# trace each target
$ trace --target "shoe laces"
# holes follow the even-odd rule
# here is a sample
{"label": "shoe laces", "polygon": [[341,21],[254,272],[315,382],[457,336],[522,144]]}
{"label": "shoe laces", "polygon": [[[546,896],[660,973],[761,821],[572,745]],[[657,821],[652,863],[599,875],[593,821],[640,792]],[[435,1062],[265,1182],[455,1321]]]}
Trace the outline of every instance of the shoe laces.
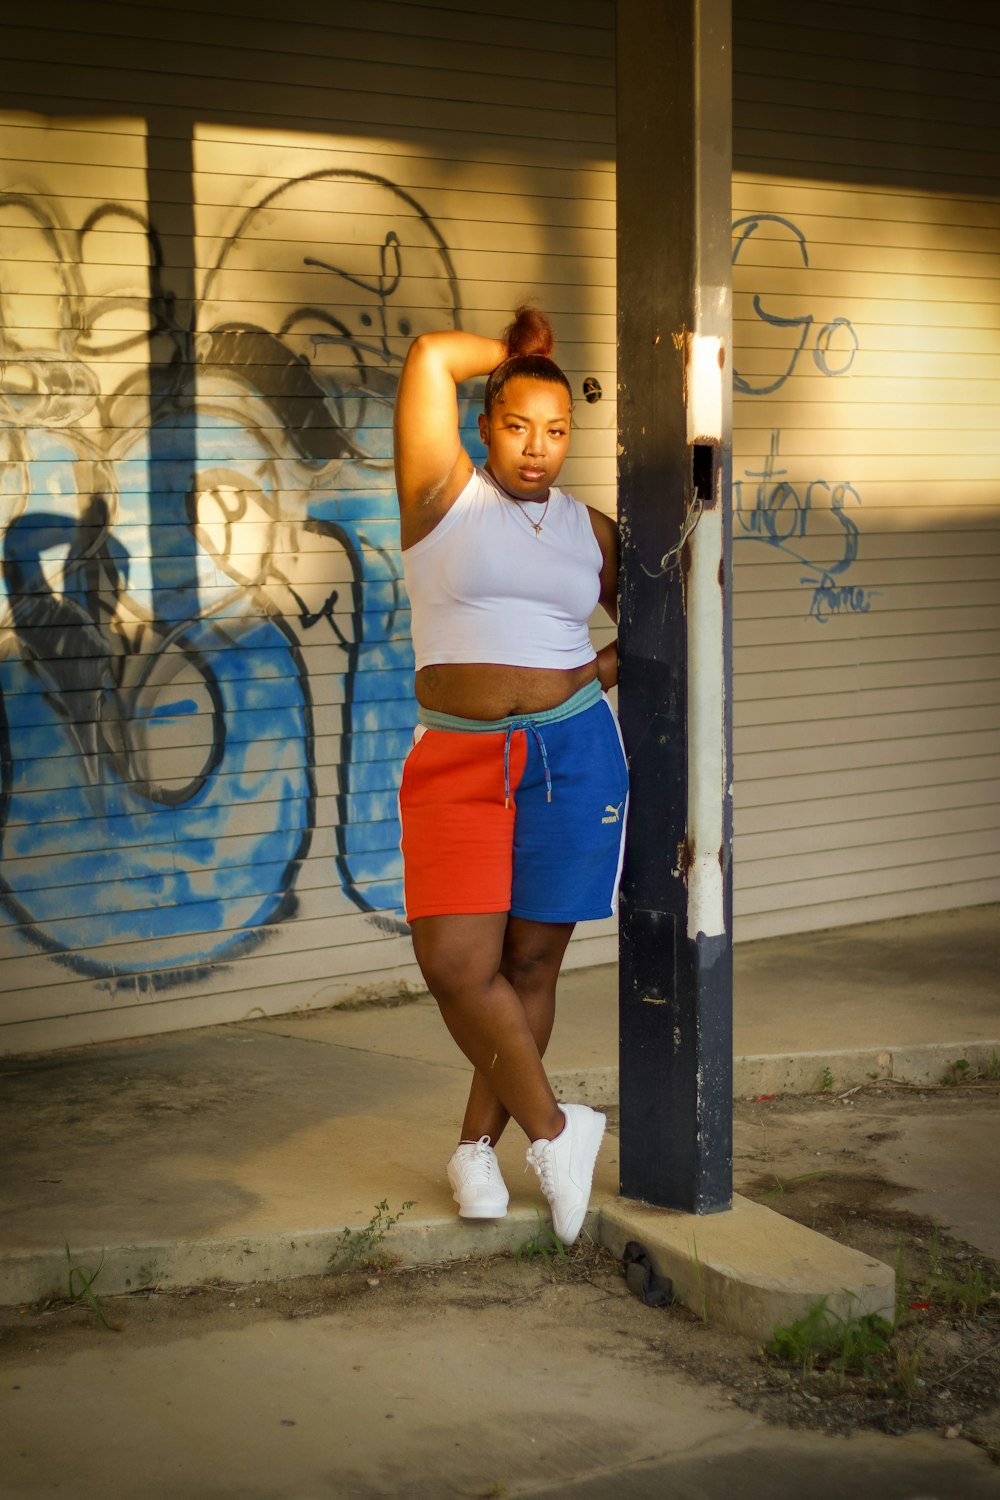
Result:
{"label": "shoe laces", "polygon": [[549,1141],[544,1141],[532,1145],[528,1148],[526,1156],[527,1164],[534,1168],[539,1178],[543,1194],[548,1198],[554,1190],[554,1164]]}
{"label": "shoe laces", "polygon": [[473,1186],[491,1183],[494,1179],[498,1164],[488,1136],[484,1135],[467,1150],[462,1152],[461,1161],[463,1178],[466,1183]]}

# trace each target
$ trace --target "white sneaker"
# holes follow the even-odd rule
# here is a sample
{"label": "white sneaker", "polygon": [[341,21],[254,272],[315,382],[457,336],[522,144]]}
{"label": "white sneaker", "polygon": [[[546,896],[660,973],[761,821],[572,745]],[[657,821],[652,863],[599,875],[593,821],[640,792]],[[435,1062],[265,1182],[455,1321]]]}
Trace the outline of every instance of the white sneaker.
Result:
{"label": "white sneaker", "polygon": [[448,1164],[447,1173],[454,1199],[459,1206],[459,1216],[464,1218],[483,1219],[503,1218],[507,1213],[509,1194],[503,1179],[496,1155],[487,1136],[483,1136],[475,1143],[460,1143]]}
{"label": "white sneaker", "polygon": [[551,1209],[553,1231],[564,1244],[572,1244],[580,1233],[588,1207],[594,1168],[606,1124],[606,1115],[582,1104],[559,1104],[567,1122],[562,1132],[553,1140],[539,1139],[528,1148],[527,1161],[535,1170]]}

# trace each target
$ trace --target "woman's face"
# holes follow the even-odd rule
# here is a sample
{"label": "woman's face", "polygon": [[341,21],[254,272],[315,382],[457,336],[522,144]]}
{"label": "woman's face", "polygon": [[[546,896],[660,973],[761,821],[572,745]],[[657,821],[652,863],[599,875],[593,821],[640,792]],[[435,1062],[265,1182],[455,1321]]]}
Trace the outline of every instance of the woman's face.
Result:
{"label": "woman's face", "polygon": [[517,375],[507,382],[502,395],[494,404],[490,414],[479,416],[480,435],[487,449],[487,470],[510,495],[523,500],[541,500],[555,483],[567,453],[571,428],[571,404],[569,394],[561,384]]}

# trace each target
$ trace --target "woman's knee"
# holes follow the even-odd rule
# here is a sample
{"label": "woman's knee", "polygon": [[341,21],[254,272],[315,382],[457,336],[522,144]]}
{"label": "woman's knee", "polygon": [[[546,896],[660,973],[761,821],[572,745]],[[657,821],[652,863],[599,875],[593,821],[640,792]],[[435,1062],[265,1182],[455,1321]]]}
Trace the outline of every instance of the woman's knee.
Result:
{"label": "woman's knee", "polygon": [[500,944],[498,936],[491,937],[490,927],[497,924],[482,924],[483,930],[448,919],[421,919],[412,924],[413,946],[418,965],[432,995],[442,1005],[453,1005],[466,1000],[475,1001],[484,994],[494,980],[499,968]]}
{"label": "woman's knee", "polygon": [[571,924],[541,924],[514,919],[508,924],[500,970],[519,993],[554,990],[562,960],[572,931]]}

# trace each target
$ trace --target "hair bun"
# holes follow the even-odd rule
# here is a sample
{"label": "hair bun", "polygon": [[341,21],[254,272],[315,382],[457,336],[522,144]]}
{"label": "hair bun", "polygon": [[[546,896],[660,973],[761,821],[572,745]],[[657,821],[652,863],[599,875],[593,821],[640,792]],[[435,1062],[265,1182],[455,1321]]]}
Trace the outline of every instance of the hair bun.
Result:
{"label": "hair bun", "polygon": [[555,340],[552,326],[546,315],[529,303],[522,303],[516,307],[513,320],[503,332],[501,337],[507,349],[508,357],[531,355],[551,356]]}

